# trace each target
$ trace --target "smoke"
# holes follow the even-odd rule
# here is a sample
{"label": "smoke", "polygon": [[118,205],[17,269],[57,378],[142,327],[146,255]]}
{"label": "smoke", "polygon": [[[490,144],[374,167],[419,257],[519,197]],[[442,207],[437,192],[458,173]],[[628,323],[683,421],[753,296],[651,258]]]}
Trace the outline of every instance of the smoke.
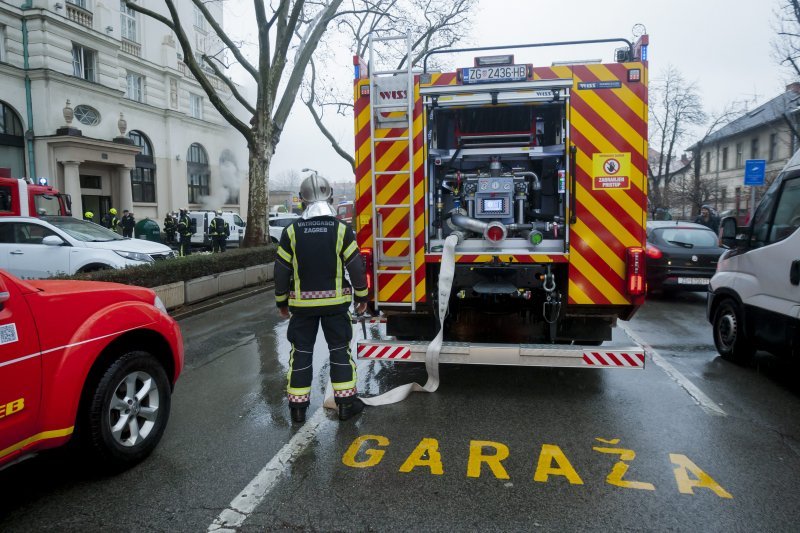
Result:
{"label": "smoke", "polygon": [[234,203],[238,203],[241,184],[241,177],[233,154],[230,150],[224,149],[220,157],[219,170],[219,180],[212,180],[215,184],[211,195],[201,197],[201,202],[204,210],[209,210],[221,209],[223,204]]}

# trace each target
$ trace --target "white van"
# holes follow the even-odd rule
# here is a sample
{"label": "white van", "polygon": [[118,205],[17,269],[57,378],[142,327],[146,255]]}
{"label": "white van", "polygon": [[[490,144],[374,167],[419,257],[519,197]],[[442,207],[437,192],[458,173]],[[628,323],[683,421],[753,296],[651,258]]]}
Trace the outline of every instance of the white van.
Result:
{"label": "white van", "polygon": [[735,218],[724,218],[721,224],[721,243],[730,249],[720,257],[716,273],[710,281],[706,315],[712,324],[716,348],[723,358],[744,363],[759,349],[778,354],[791,354],[800,358],[800,229],[800,151],[798,151],[771,185],[760,202],[748,226],[737,228]]}
{"label": "white van", "polygon": [[[211,222],[216,216],[214,211],[189,211],[188,216],[196,222],[196,233],[192,234],[191,242],[191,246],[211,248],[212,244],[208,229]],[[222,217],[229,225],[230,234],[227,240],[227,247],[238,247],[241,241],[244,237],[244,229],[246,224],[238,214],[232,211],[222,211]]]}

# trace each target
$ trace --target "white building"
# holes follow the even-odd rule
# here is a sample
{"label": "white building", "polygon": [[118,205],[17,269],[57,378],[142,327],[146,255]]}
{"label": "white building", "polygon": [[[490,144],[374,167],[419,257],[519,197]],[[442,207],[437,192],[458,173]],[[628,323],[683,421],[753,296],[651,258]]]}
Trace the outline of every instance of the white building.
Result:
{"label": "white building", "polygon": [[[221,208],[245,214],[247,193],[247,150],[244,138],[218,114],[183,62],[181,51],[171,30],[159,22],[128,10],[120,0],[0,0],[0,167],[11,167],[13,176],[48,177],[50,184],[72,196],[73,215],[79,217],[88,209],[98,217],[110,208],[134,210],[137,219],[148,217],[159,220],[178,208]],[[176,2],[186,31],[197,51],[213,46],[212,31],[191,1]],[[224,102],[234,99],[218,77],[208,75]],[[164,3],[157,0],[138,0],[144,7],[168,15]],[[222,24],[222,3],[207,2],[208,9]]]}

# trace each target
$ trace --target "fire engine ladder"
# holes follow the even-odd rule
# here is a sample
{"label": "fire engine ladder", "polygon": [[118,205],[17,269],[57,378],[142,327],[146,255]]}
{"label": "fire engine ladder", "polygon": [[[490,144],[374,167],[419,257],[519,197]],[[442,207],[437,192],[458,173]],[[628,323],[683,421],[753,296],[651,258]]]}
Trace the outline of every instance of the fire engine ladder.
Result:
{"label": "fire engine ladder", "polygon": [[[412,311],[416,308],[415,240],[414,183],[413,163],[414,159],[413,140],[414,78],[412,60],[413,41],[410,33],[402,36],[374,38],[371,34],[368,41],[369,53],[369,72],[371,116],[370,120],[372,207],[372,227],[375,255],[373,278],[374,282],[374,300],[376,309],[385,306],[410,307]],[[377,204],[378,194],[377,188],[380,176],[408,175],[409,203],[391,204]],[[375,43],[398,41],[406,41],[406,68],[394,70],[378,70],[375,55]],[[408,168],[404,170],[377,170],[376,150],[379,143],[393,143],[406,143],[408,152]],[[395,276],[408,276],[411,290],[410,302],[400,302],[381,300],[380,291],[383,279]],[[376,121],[380,113],[405,112],[407,120],[405,135],[394,137],[376,137]],[[395,210],[408,210],[408,237],[386,237],[383,232],[383,214]],[[378,97],[380,89],[380,80],[392,79],[396,80],[405,74],[406,99],[396,99],[391,103],[380,103]],[[384,252],[384,243],[398,243],[408,243],[408,256],[389,257]]]}

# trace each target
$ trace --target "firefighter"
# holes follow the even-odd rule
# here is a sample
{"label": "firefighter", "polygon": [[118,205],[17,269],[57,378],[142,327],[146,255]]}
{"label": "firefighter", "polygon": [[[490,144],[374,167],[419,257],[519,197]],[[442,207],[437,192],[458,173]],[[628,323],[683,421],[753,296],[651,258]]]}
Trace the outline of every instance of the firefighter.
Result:
{"label": "firefighter", "polygon": [[120,225],[122,229],[122,236],[125,237],[132,238],[135,225],[135,220],[133,212],[129,212],[128,210],[123,210],[123,216]]}
{"label": "firefighter", "polygon": [[93,212],[89,211],[86,211],[84,214],[84,220],[86,221],[93,222],[93,218],[94,216]]}
{"label": "firefighter", "polygon": [[179,256],[187,256],[191,254],[190,246],[192,233],[191,228],[191,222],[188,213],[188,209],[185,208],[181,209],[177,225],[177,229],[179,240]]}
{"label": "firefighter", "polygon": [[102,217],[101,224],[105,227],[113,231],[117,231],[119,220],[116,215],[117,215],[117,210],[113,207],[108,210],[110,211]]}
{"label": "firefighter", "polygon": [[168,244],[173,244],[175,241],[176,221],[172,212],[168,212],[164,220],[164,228],[166,235],[166,240]]}
{"label": "firefighter", "polygon": [[[304,422],[310,398],[313,373],[312,364],[315,339],[321,322],[330,353],[330,375],[340,420],[346,420],[362,411],[365,404],[357,397],[355,365],[351,357],[350,346],[352,327],[348,311],[351,300],[355,296],[356,310],[359,315],[365,311],[368,293],[365,270],[352,228],[336,219],[332,204],[332,190],[327,180],[314,173],[301,183],[300,194],[304,208],[302,216],[283,231],[278,249],[275,272],[275,300],[281,316],[290,320],[286,336],[291,345],[287,392],[292,422]],[[353,286],[343,277],[345,268]]]}
{"label": "firefighter", "polygon": [[212,242],[212,253],[225,252],[227,239],[230,234],[229,224],[222,218],[222,211],[218,209],[215,213],[215,217],[209,225],[209,232]]}

